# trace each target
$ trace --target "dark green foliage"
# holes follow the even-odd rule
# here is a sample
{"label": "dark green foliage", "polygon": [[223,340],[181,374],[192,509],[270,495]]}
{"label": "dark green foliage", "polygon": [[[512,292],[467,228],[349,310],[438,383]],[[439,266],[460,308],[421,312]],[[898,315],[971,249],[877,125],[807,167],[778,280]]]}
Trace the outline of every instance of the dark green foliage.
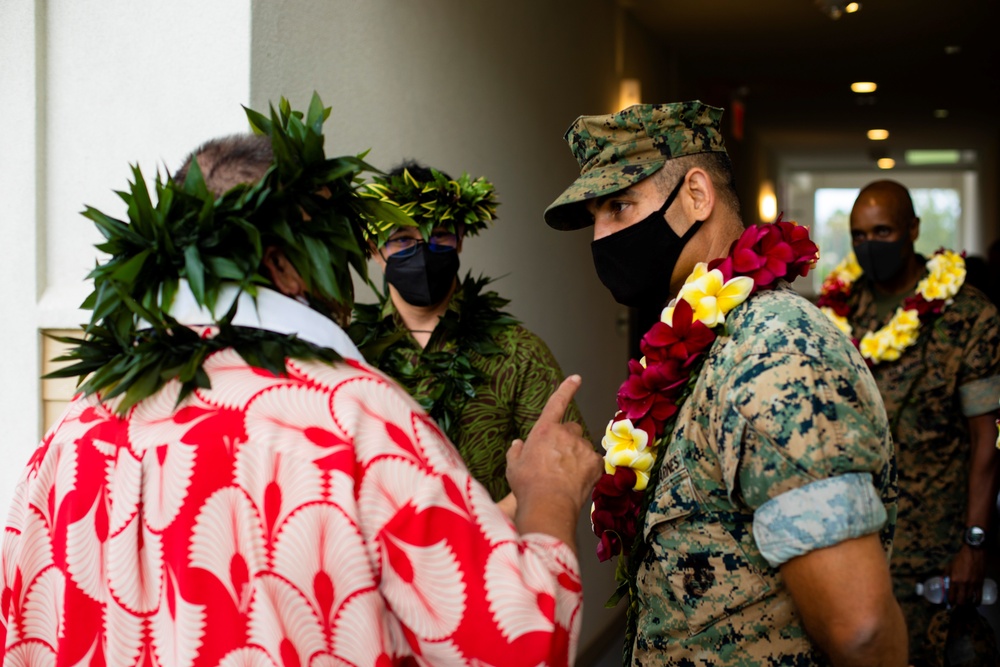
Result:
{"label": "dark green foliage", "polygon": [[125,395],[117,410],[122,413],[175,377],[183,384],[181,399],[195,388],[209,386],[202,364],[211,351],[233,346],[248,362],[279,374],[284,371],[284,357],[336,359],[335,353],[285,335],[230,326],[236,306],[214,321],[220,333],[209,340],[176,323],[167,313],[181,279],[187,282],[197,302],[214,313],[222,285],[235,283],[242,290],[256,297],[258,286],[270,284],[260,268],[266,247],[275,246],[284,252],[315,297],[342,304],[347,310],[354,304],[350,267],[367,280],[366,245],[361,228],[385,217],[408,220],[399,210],[386,214],[392,205],[361,198],[358,193],[364,172],[376,172],[358,156],[324,157],[322,126],[330,112],[315,93],[306,114],[292,110],[284,97],[268,117],[246,108],[252,129],[270,137],[275,161],[258,182],[237,186],[217,198],[210,193],[194,160],[183,183],[157,176],[152,197],[139,167],[133,167],[134,180],[127,191],[118,193],[127,205],[127,221],[118,220],[88,206],[82,214],[94,222],[106,240],[96,247],[112,256],[89,273],[95,287],[81,307],[93,311],[83,339],[60,339],[74,346],[61,360],[76,362],[48,377],[79,377],[84,393],[100,392],[105,399]]}
{"label": "dark green foliage", "polygon": [[[465,234],[474,235],[486,227],[496,216],[497,203],[494,186],[484,178],[472,179],[466,173],[456,180],[451,180],[436,170],[431,169],[434,179],[426,182],[417,181],[407,169],[399,176],[376,177],[361,193],[366,200],[396,207],[415,221],[426,241],[434,228],[441,227],[457,234],[459,225],[464,225]],[[369,225],[366,233],[380,248],[393,230],[400,223],[385,219],[380,226]]]}
{"label": "dark green foliage", "polygon": [[476,387],[486,379],[473,365],[469,352],[489,357],[504,351],[494,342],[498,334],[518,321],[500,309],[510,302],[494,292],[482,292],[491,279],[480,276],[477,280],[467,274],[455,297],[455,308],[449,308],[441,318],[424,350],[415,347],[404,331],[395,327],[390,319],[384,318],[385,296],[379,304],[357,305],[348,332],[368,361],[398,381],[430,415],[450,438],[467,400],[476,396]]}

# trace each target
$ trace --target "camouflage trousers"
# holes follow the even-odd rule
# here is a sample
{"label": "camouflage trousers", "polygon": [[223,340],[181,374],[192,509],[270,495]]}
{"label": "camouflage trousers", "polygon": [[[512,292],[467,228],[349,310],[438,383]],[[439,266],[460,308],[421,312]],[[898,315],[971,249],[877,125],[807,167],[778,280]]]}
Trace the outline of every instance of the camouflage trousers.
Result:
{"label": "camouflage trousers", "polygon": [[910,664],[916,667],[996,667],[1000,662],[997,638],[988,622],[970,605],[949,608],[944,605],[934,605],[915,593],[915,584],[928,577],[893,577],[894,592],[903,612],[909,633]]}

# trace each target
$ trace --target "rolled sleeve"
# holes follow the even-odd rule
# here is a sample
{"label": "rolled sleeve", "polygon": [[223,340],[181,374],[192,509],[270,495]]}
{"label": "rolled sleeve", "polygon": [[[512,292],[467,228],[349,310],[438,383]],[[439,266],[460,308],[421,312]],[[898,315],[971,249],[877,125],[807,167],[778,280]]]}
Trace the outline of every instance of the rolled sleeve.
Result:
{"label": "rolled sleeve", "polygon": [[822,479],[778,495],[759,507],[754,515],[753,532],[758,549],[772,567],[776,567],[796,557],[812,551],[879,531],[887,521],[887,512],[873,484],[872,475],[868,473],[848,473],[839,476]]}
{"label": "rolled sleeve", "polygon": [[961,408],[964,416],[973,417],[989,413],[997,409],[1000,398],[1000,376],[994,376],[965,383],[959,387]]}

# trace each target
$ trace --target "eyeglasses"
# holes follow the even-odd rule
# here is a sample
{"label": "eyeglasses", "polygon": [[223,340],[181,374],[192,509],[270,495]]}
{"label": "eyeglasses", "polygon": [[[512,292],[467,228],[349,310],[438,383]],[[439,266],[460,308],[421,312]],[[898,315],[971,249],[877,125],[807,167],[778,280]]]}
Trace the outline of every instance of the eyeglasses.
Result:
{"label": "eyeglasses", "polygon": [[431,234],[430,239],[426,242],[419,238],[407,237],[401,237],[387,240],[383,246],[388,256],[393,256],[404,258],[415,254],[421,245],[427,244],[431,252],[443,253],[453,250],[457,247],[458,240],[456,234],[444,232],[436,232]]}

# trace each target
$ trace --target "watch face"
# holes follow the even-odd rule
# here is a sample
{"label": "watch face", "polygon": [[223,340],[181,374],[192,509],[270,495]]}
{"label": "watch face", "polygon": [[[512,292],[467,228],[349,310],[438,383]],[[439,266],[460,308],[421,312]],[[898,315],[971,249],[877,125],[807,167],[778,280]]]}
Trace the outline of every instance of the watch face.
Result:
{"label": "watch face", "polygon": [[964,540],[968,545],[976,547],[981,546],[985,543],[986,535],[985,531],[983,528],[976,526],[972,526],[967,529],[965,533]]}

